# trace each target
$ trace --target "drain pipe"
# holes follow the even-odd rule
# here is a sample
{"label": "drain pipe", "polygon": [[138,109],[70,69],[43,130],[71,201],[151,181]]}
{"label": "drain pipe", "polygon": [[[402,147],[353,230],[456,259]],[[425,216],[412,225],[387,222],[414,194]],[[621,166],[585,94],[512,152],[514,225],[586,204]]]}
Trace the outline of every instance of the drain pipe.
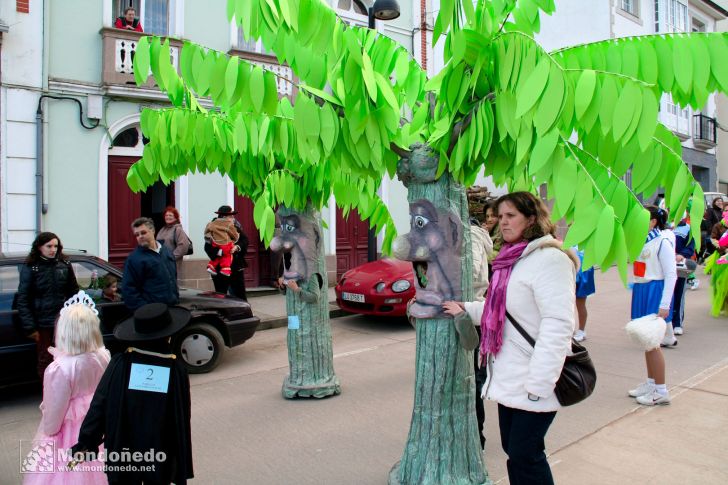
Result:
{"label": "drain pipe", "polygon": [[47,207],[44,203],[43,184],[44,169],[43,146],[43,129],[42,110],[41,106],[42,96],[40,97],[36,116],[36,172],[35,176],[36,180],[36,235],[41,232],[42,222],[42,215],[47,213]]}

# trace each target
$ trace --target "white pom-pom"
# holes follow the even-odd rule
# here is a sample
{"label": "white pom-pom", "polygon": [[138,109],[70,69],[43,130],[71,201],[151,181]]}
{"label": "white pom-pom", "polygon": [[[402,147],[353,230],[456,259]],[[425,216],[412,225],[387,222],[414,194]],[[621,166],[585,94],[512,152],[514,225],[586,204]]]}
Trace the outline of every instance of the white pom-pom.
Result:
{"label": "white pom-pom", "polygon": [[666,329],[666,324],[665,320],[655,314],[651,314],[646,316],[635,319],[631,321],[626,325],[625,330],[632,341],[643,348],[648,351],[659,347],[661,342],[665,335]]}

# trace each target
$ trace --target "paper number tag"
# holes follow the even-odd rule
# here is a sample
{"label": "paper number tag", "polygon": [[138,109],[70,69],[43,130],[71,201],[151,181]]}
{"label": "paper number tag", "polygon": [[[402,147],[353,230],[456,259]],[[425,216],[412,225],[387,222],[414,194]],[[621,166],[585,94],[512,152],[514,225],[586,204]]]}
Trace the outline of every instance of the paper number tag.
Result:
{"label": "paper number tag", "polygon": [[132,363],[128,388],[131,390],[136,390],[163,393],[167,393],[170,373],[170,368],[159,366]]}
{"label": "paper number tag", "polygon": [[298,316],[294,315],[292,316],[288,316],[288,329],[296,330],[300,328],[300,320]]}

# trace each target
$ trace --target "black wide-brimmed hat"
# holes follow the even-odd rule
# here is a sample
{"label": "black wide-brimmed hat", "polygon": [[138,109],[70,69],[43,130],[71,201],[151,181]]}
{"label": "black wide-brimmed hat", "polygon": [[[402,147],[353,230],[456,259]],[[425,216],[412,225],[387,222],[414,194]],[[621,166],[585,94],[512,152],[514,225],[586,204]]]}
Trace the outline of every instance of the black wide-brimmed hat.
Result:
{"label": "black wide-brimmed hat", "polygon": [[227,205],[224,205],[219,207],[218,211],[214,213],[221,216],[236,215],[238,211],[233,210],[233,208]]}
{"label": "black wide-brimmed hat", "polygon": [[125,320],[114,328],[114,334],[117,339],[124,341],[141,341],[154,340],[170,336],[184,327],[190,321],[191,315],[189,311],[180,307],[170,307],[162,303],[151,303],[138,308],[132,317]]}

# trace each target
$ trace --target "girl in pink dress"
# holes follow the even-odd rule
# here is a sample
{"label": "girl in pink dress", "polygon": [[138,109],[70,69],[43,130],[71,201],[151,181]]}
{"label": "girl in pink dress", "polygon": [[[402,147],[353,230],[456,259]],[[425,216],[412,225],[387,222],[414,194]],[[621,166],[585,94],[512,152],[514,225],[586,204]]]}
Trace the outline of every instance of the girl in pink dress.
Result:
{"label": "girl in pink dress", "polygon": [[[55,359],[45,371],[43,388],[42,417],[35,439],[34,448],[24,460],[23,467],[25,471],[24,484],[106,484],[107,480],[103,468],[103,463],[97,460],[85,462],[71,471],[66,468],[71,447],[77,442],[80,427],[87,412],[96,387],[110,360],[110,355],[103,345],[97,311],[93,302],[85,292],[81,291],[65,303],[55,329],[55,346],[48,349]],[[52,457],[47,454],[51,440],[54,444],[55,452]],[[46,471],[52,466],[52,474]]]}

